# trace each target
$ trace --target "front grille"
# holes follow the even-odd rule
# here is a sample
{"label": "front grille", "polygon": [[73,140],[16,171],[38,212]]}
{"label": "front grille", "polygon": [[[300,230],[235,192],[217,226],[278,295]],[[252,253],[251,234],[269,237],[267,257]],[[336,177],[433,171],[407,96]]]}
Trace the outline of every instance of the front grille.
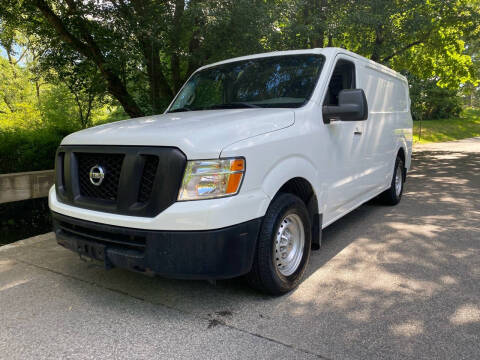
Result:
{"label": "front grille", "polygon": [[[116,201],[117,197],[119,183],[122,164],[125,154],[107,154],[85,153],[75,153],[78,164],[78,175],[81,195],[92,198],[96,198],[105,200]],[[105,177],[102,183],[98,186],[91,183],[89,174],[92,167],[97,165],[101,166],[105,171]]]}
{"label": "front grille", "polygon": [[141,181],[139,194],[138,197],[138,202],[143,203],[147,202],[149,200],[153,187],[157,170],[159,160],[157,156],[149,155],[145,155],[145,163]]}
{"label": "front grille", "polygon": [[[136,146],[71,145],[60,146],[57,152],[56,169],[56,194],[60,202],[74,206],[103,212],[134,216],[153,217],[157,215],[176,201],[186,163],[186,156],[178,149],[170,147]],[[90,172],[95,165],[101,167],[104,174],[103,179],[98,186],[91,182],[99,182],[98,178],[90,180]],[[101,175],[102,171],[96,169],[95,173]]]}

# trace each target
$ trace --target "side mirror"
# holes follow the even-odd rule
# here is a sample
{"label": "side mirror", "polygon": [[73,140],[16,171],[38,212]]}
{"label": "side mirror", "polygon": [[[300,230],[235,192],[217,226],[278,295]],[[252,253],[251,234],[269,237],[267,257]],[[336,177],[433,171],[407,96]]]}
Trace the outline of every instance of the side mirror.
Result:
{"label": "side mirror", "polygon": [[332,120],[351,121],[360,121],[368,119],[368,104],[363,89],[344,89],[339,92],[338,98],[339,106],[323,106],[322,110],[324,122],[329,124]]}

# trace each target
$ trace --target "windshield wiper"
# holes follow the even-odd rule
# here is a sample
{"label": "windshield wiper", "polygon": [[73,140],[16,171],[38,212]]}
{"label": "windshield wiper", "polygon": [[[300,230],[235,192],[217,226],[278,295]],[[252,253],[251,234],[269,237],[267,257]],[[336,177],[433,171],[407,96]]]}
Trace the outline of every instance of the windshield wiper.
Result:
{"label": "windshield wiper", "polygon": [[225,109],[246,108],[262,108],[261,106],[250,103],[244,102],[235,102],[231,103],[221,104],[217,104],[207,107],[197,108],[193,108],[186,106],[169,111],[168,113],[182,112],[191,111],[206,110]]}
{"label": "windshield wiper", "polygon": [[183,106],[185,107],[178,108],[167,112],[170,113],[180,112],[193,111],[197,109],[193,109],[187,106]]}
{"label": "windshield wiper", "polygon": [[234,102],[232,103],[218,104],[210,106],[211,107],[204,108],[204,110],[221,109],[226,109],[245,108],[260,108],[262,107],[251,103],[243,102]]}

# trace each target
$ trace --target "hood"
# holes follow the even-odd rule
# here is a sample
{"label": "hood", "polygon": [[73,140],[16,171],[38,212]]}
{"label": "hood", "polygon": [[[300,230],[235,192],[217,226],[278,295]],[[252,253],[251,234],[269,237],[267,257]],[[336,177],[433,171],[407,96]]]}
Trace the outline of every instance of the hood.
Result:
{"label": "hood", "polygon": [[233,143],[258,135],[278,130],[293,125],[294,121],[294,112],[290,109],[247,108],[249,109],[240,109],[195,111],[172,113],[132,119],[102,125],[77,132],[69,135],[62,141],[62,145],[126,145],[149,146],[169,146],[176,147],[183,151],[189,159],[215,158],[219,156],[223,148]]}

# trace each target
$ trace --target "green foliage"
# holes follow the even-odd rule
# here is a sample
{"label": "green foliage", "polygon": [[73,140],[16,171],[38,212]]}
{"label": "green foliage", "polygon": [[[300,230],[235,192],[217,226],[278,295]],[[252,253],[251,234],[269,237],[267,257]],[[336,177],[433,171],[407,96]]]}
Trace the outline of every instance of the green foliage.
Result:
{"label": "green foliage", "polygon": [[78,114],[74,98],[70,92],[66,85],[61,84],[54,86],[50,86],[42,91],[41,100],[41,104],[40,106],[44,123],[46,127],[54,129],[64,129],[72,132],[80,129],[81,125],[78,119]]}
{"label": "green foliage", "polygon": [[0,173],[5,173],[40,170],[51,169],[54,167],[54,158],[56,150],[59,145],[62,138],[68,134],[68,132],[50,128],[42,128],[40,129],[18,129],[0,130]]}
{"label": "green foliage", "polygon": [[95,68],[89,68],[94,71],[85,76],[67,74],[64,68],[59,79],[58,71],[44,78],[36,78],[31,67],[23,67],[9,62],[4,58],[0,56],[0,129],[27,129],[47,127],[61,129],[72,132],[91,125],[100,120],[104,122],[109,120],[109,115],[114,113],[118,107],[113,99],[105,93],[104,87],[99,91],[98,79]]}
{"label": "green foliage", "polygon": [[[111,95],[121,103],[127,113],[132,116],[162,112],[188,76],[200,65],[226,58],[264,50],[260,40],[265,34],[271,23],[270,1],[258,0],[241,0],[111,1],[68,1],[32,0],[28,1],[4,0],[0,5],[0,18],[11,27],[17,27],[34,38],[32,45],[37,49],[39,68],[43,73],[53,68],[60,74],[64,68],[71,68],[75,74],[81,73],[83,78],[96,72],[76,71],[83,66],[96,66],[102,81],[89,82],[106,86]],[[18,23],[20,16],[24,21]]]}
{"label": "green foliage", "polygon": [[92,113],[95,108],[99,108],[103,106],[107,98],[105,84],[97,68],[92,63],[73,53],[68,53],[69,58],[52,51],[42,56],[42,61],[36,64],[33,71],[42,74],[47,82],[54,85],[61,98],[66,100],[70,109],[77,114],[69,114],[68,121],[73,121],[78,124],[80,128],[85,128],[92,125]]}
{"label": "green foliage", "polygon": [[5,59],[0,56],[0,128],[10,128],[17,127],[28,128],[34,126],[38,126],[41,120],[37,105],[37,100],[35,94],[35,88],[30,79],[30,74],[27,70],[11,64]]}
{"label": "green foliage", "polygon": [[189,75],[199,66],[231,57],[265,51],[299,48],[338,46],[346,48],[423,80],[435,79],[438,86],[458,90],[460,84],[472,83],[476,87],[478,78],[469,45],[480,37],[480,0],[404,0],[364,0],[340,2],[332,0],[196,0],[145,1],[133,0],[118,1],[110,0],[99,2],[95,0],[75,1],[31,0],[25,1],[5,0],[0,3],[0,19],[7,35],[12,37],[12,28],[28,34],[30,47],[35,49],[38,72],[46,78],[51,75],[67,85],[75,97],[82,126],[87,126],[92,122],[87,115],[93,97],[101,103],[106,91],[122,105],[126,113],[132,116],[162,112]]}
{"label": "green foliage", "polygon": [[[430,142],[434,142],[451,141],[480,136],[480,110],[471,108],[465,110],[459,118],[453,118],[421,121],[415,121],[413,131],[414,141],[423,143]],[[420,134],[420,127],[421,129],[421,137]]]}
{"label": "green foliage", "polygon": [[409,76],[411,107],[412,115],[415,120],[422,119],[438,119],[452,117],[457,117],[460,113],[462,109],[462,100],[457,94],[457,90],[438,86],[436,79],[421,80],[413,76]]}
{"label": "green foliage", "polygon": [[[480,0],[444,0],[363,0],[353,1],[315,0],[127,0],[123,1],[71,0],[1,0],[0,5],[0,44],[7,58],[0,57],[0,138],[13,147],[18,160],[8,154],[7,145],[0,145],[4,154],[14,166],[4,165],[3,169],[25,169],[24,165],[31,161],[30,171],[41,161],[42,149],[34,159],[34,136],[47,147],[59,141],[59,136],[85,127],[133,116],[161,113],[190,74],[200,66],[227,58],[265,51],[331,46],[344,47],[407,74],[411,85],[412,110],[414,117],[423,119],[458,116],[461,96],[468,105],[478,104],[480,64]],[[31,145],[25,147],[11,139],[16,135]],[[216,93],[213,88],[203,94]]]}

